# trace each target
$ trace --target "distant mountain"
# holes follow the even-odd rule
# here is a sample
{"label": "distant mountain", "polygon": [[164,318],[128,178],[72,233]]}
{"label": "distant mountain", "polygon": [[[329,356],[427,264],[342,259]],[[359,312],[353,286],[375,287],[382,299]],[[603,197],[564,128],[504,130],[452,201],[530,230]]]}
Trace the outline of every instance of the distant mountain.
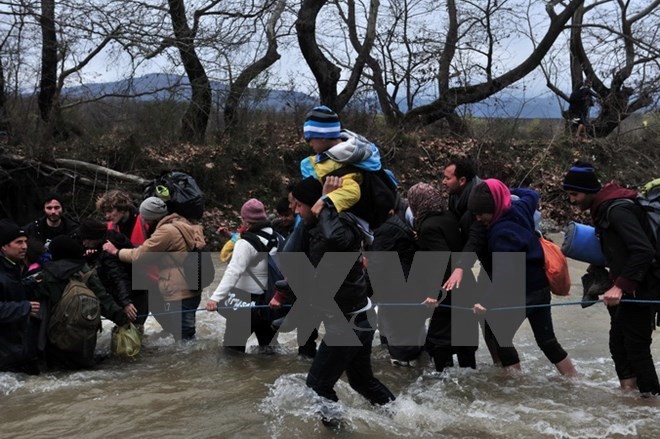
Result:
{"label": "distant mountain", "polygon": [[[132,96],[139,101],[190,100],[191,90],[187,77],[178,75],[154,73],[127,80],[103,83],[91,83],[64,89],[65,96],[76,99],[94,99],[105,95],[114,96]],[[532,98],[525,98],[513,91],[505,91],[478,104],[471,104],[465,107],[474,117],[487,118],[561,118],[561,111],[555,97],[545,95]],[[285,90],[248,89],[248,104],[261,108],[285,111],[289,108],[308,108],[318,103],[318,99],[303,93]],[[228,91],[226,83],[211,81],[215,102],[223,103]],[[431,100],[419,104],[426,104]]]}

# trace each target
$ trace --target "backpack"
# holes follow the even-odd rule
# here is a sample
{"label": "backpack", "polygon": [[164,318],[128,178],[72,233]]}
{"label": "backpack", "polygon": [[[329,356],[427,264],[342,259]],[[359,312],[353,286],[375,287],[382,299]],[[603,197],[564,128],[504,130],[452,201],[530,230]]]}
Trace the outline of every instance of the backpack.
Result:
{"label": "backpack", "polygon": [[545,273],[552,293],[559,296],[568,296],[570,293],[571,283],[568,265],[566,257],[555,243],[541,236],[539,239],[544,255],[545,262],[544,267]]}
{"label": "backpack", "polygon": [[[205,288],[209,286],[213,281],[215,276],[215,269],[211,254],[206,246],[200,248],[194,245],[193,248],[187,252],[182,268],[185,279],[196,279],[196,287],[190,290],[200,292]],[[171,224],[184,236],[182,231],[175,221]]]}
{"label": "backpack", "polygon": [[651,181],[644,186],[642,190],[634,200],[630,199],[622,199],[616,200],[608,206],[605,216],[608,223],[611,209],[619,205],[633,203],[641,207],[645,214],[647,221],[647,228],[642,225],[650,241],[655,250],[655,255],[651,270],[656,278],[660,279],[660,183],[660,178]]}
{"label": "backpack", "polygon": [[204,197],[203,193],[193,177],[186,173],[177,171],[166,171],[146,185],[144,191],[144,198],[156,196],[162,199],[166,204],[170,213],[176,213],[188,219],[198,220],[202,218],[204,209]]}
{"label": "backpack", "polygon": [[48,328],[48,338],[56,347],[64,351],[78,351],[82,349],[85,343],[95,338],[101,326],[101,308],[100,301],[88,285],[89,278],[94,274],[94,269],[84,273],[80,272],[72,276],[65,288],[62,295],[49,319]]}
{"label": "backpack", "polygon": [[[274,248],[281,250],[284,244],[284,238],[276,232],[269,234],[261,230],[253,232],[243,232],[240,237],[249,243],[260,253],[266,253],[268,262],[268,280],[265,287],[249,269],[248,273],[252,278],[265,292],[256,298],[255,305],[268,305],[275,293],[275,282],[285,279],[275,258],[269,252]],[[285,316],[288,312],[289,308],[272,309],[266,307],[257,309],[257,314],[265,321],[271,322]],[[268,243],[264,244],[259,238],[260,237],[267,239]]]}
{"label": "backpack", "polygon": [[354,166],[349,165],[340,168],[328,174],[328,175],[340,177],[350,173],[360,173],[363,177],[363,181],[360,186],[361,194],[360,198],[357,203],[347,211],[352,213],[367,222],[373,230],[383,224],[389,217],[390,211],[394,209],[398,199],[397,188],[397,184],[391,175],[386,170],[382,168],[376,171],[370,171],[358,168]]}

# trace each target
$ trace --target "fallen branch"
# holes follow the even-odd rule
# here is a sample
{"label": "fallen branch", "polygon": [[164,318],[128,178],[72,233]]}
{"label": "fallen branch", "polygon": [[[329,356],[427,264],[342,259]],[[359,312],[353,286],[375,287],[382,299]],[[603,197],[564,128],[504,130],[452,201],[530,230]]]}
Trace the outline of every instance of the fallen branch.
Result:
{"label": "fallen branch", "polygon": [[140,185],[145,185],[150,181],[143,178],[132,174],[128,174],[119,172],[106,167],[77,160],[71,159],[55,159],[55,161],[58,165],[76,171],[80,169],[95,173],[96,174],[101,174],[108,177],[122,180],[134,183]]}

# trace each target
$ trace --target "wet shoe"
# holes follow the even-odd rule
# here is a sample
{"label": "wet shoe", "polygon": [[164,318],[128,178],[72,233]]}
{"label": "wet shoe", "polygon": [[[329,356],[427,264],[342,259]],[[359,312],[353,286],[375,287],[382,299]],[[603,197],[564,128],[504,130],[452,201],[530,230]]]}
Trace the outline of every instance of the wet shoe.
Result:
{"label": "wet shoe", "polygon": [[312,359],[315,358],[316,352],[316,346],[310,346],[304,345],[306,346],[302,346],[298,347],[298,354],[301,356]]}
{"label": "wet shoe", "polygon": [[398,367],[415,367],[417,366],[417,362],[416,360],[412,360],[406,361],[407,360],[390,359],[392,365]]}

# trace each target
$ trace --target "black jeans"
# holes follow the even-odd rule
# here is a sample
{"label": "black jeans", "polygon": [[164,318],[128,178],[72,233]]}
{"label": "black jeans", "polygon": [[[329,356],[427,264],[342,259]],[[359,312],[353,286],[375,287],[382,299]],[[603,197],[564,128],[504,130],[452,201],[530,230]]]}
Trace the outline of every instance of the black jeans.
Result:
{"label": "black jeans", "polygon": [[[226,317],[226,325],[223,340],[223,347],[237,351],[245,352],[248,338],[254,333],[257,338],[259,346],[268,346],[271,342],[277,333],[277,329],[272,326],[271,322],[263,319],[258,309],[253,309],[239,310]],[[249,327],[245,324],[249,318]]]}
{"label": "black jeans", "polygon": [[[447,367],[453,366],[453,354],[456,354],[460,367],[476,368],[476,359],[475,355],[477,348],[476,346],[452,346],[451,334],[452,322],[452,313],[450,309],[438,307],[434,311],[429,326],[425,345],[429,355],[433,358],[436,371],[441,372]],[[478,332],[478,321],[475,319],[470,319],[470,316],[465,316],[466,321],[473,322],[475,332]]]}
{"label": "black jeans", "polygon": [[[375,332],[368,319],[365,312],[355,317],[354,324],[358,329],[353,329],[362,344],[361,346],[329,346],[322,340],[307,377],[306,384],[310,387],[319,395],[336,402],[338,398],[333,388],[345,370],[348,379],[349,385],[373,404],[383,405],[396,399],[390,390],[373,375],[371,364],[371,350],[373,338]],[[375,321],[374,311],[368,311],[371,318]]]}
{"label": "black jeans", "polygon": [[[553,326],[551,311],[551,307],[543,307],[541,308],[528,308],[526,312],[526,318],[529,322],[537,344],[551,363],[555,364],[566,358],[567,354],[563,349],[556,339]],[[519,363],[519,356],[515,347],[501,347],[497,342],[497,349],[501,362],[504,367]],[[487,337],[491,337],[496,340],[488,324],[486,325]],[[519,322],[518,328],[523,323],[524,319]],[[549,303],[549,292],[548,290],[548,299],[547,303]]]}
{"label": "black jeans", "polygon": [[660,385],[651,353],[653,322],[655,310],[650,305],[623,302],[617,306],[608,307],[611,319],[609,346],[611,355],[614,362],[617,375],[620,379],[636,378],[639,391],[643,393],[660,394]]}

